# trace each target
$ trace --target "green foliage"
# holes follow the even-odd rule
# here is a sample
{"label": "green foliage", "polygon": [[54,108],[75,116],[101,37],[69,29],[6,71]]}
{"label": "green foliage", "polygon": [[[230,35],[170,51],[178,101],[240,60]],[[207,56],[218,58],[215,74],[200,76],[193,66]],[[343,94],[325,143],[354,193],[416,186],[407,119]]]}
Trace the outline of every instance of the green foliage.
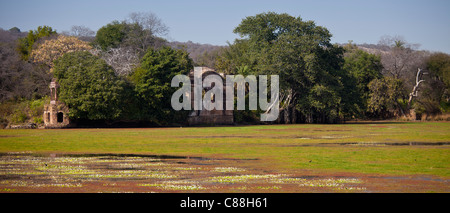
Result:
{"label": "green foliage", "polygon": [[115,21],[102,27],[98,30],[94,41],[94,45],[98,45],[102,50],[106,50],[110,48],[114,48],[119,47],[119,46],[125,38],[126,34],[126,25],[125,23],[121,23],[117,21]]}
{"label": "green foliage", "polygon": [[403,110],[399,101],[403,95],[403,82],[399,79],[389,77],[385,77],[380,79],[375,79],[370,82],[368,86],[371,92],[370,97],[368,104],[368,110],[375,115],[383,118],[387,118],[399,113]]}
{"label": "green foliage", "polygon": [[7,31],[14,33],[19,33],[22,31],[17,27],[13,27],[11,28]]}
{"label": "green foliage", "polygon": [[286,99],[280,99],[283,108],[295,107],[300,114],[301,121],[310,122],[336,122],[357,110],[352,98],[355,88],[349,74],[341,69],[343,62],[343,48],[330,44],[331,35],[326,28],[317,25],[312,21],[304,21],[299,17],[293,17],[287,14],[280,14],[269,12],[245,18],[233,31],[242,37],[227,49],[218,60],[218,68],[233,73],[238,72],[239,67],[247,66],[253,74],[277,74],[280,78],[280,96]]}
{"label": "green foliage", "polygon": [[220,49],[216,49],[218,50],[206,51],[204,51],[201,55],[197,56],[197,58],[196,65],[200,66],[204,66],[212,68],[215,68],[215,64],[216,58],[218,58],[220,53]]}
{"label": "green foliage", "polygon": [[450,55],[442,53],[434,53],[425,60],[426,68],[426,75],[419,76],[421,77],[419,78],[425,81],[420,84],[420,89],[418,90],[418,94],[413,100],[413,108],[417,114],[436,115],[443,112],[447,112],[448,107],[446,106],[450,105],[449,99],[450,95]]}
{"label": "green foliage", "polygon": [[19,53],[21,54],[21,58],[24,60],[28,60],[33,48],[34,43],[37,41],[41,38],[50,36],[56,34],[56,30],[55,32],[51,27],[47,26],[39,26],[36,30],[32,31],[32,30],[29,31],[26,37],[19,39],[18,48]]}
{"label": "green foliage", "polygon": [[240,67],[246,66],[248,70],[251,70],[256,63],[256,62],[251,59],[248,54],[246,54],[249,49],[249,45],[247,41],[237,40],[232,44],[227,47],[222,49],[220,53],[215,60],[215,69],[226,74],[240,74],[237,69]]}
{"label": "green foliage", "polygon": [[382,76],[381,72],[383,68],[381,61],[380,56],[374,55],[350,46],[351,47],[346,47],[346,53],[344,59],[345,61],[343,66],[343,70],[351,75],[354,80],[351,84],[356,84],[357,92],[353,98],[360,97],[360,99],[357,103],[360,109],[360,113],[365,113],[367,107],[367,103],[370,97],[370,90],[368,85],[372,80],[381,78]]}
{"label": "green foliage", "polygon": [[34,123],[38,124],[42,124],[43,122],[42,116],[43,116],[44,105],[49,101],[49,98],[48,98],[44,97],[46,98],[32,100],[30,101],[28,106],[29,108],[29,114],[31,115],[33,122]]}
{"label": "green foliage", "polygon": [[136,51],[140,53],[145,53],[146,49],[152,46],[156,46],[165,42],[165,40],[161,38],[156,37],[150,29],[144,29],[144,26],[142,24],[134,23],[129,23],[125,21],[119,22],[114,20],[113,22],[102,27],[98,30],[95,38],[92,45],[100,47],[103,51],[107,51],[111,48],[126,47],[131,47]]}
{"label": "green foliage", "polygon": [[50,100],[46,97],[45,98],[28,100],[24,99],[14,101],[10,101],[4,102],[0,104],[0,117],[3,118],[0,122],[0,126],[6,127],[7,124],[23,124],[29,122],[39,124],[43,124],[42,115],[43,115],[44,103],[46,103]]}
{"label": "green foliage", "polygon": [[59,95],[59,99],[65,103],[69,108],[69,114],[70,118],[75,119],[102,120],[109,120],[119,118],[122,112],[122,108],[128,106],[123,106],[121,101],[124,94],[124,86],[125,82],[117,77],[111,67],[106,64],[103,60],[87,52],[72,52],[64,55],[55,62],[54,74],[60,84]]}
{"label": "green foliage", "polygon": [[440,104],[441,111],[444,113],[450,113],[450,102],[446,102],[442,101]]}
{"label": "green foliage", "polygon": [[[338,110],[335,106],[340,104],[341,99],[335,90],[327,86],[319,84],[315,84],[311,89],[308,97],[307,98],[312,109],[323,117],[316,118],[323,122],[331,122],[336,119],[338,119]],[[329,119],[329,121],[326,120]]]}
{"label": "green foliage", "polygon": [[193,63],[186,52],[182,50],[175,50],[169,47],[164,47],[158,50],[149,49],[142,59],[140,66],[136,70],[131,77],[132,80],[135,85],[135,92],[140,102],[139,105],[141,107],[142,117],[156,123],[164,124],[166,122],[171,122],[178,116],[183,116],[172,109],[170,101],[172,94],[178,89],[171,86],[171,81],[174,76],[179,74],[183,74],[187,75],[193,67]]}
{"label": "green foliage", "polygon": [[435,53],[428,58],[426,62],[427,68],[427,69],[433,76],[437,76],[437,78],[445,84],[447,90],[447,94],[443,94],[443,95],[447,95],[447,99],[450,95],[450,55],[443,53]]}
{"label": "green foliage", "polygon": [[16,109],[11,117],[11,122],[15,124],[21,124],[25,122],[25,121],[29,119],[28,118],[27,114],[22,110],[18,109]]}

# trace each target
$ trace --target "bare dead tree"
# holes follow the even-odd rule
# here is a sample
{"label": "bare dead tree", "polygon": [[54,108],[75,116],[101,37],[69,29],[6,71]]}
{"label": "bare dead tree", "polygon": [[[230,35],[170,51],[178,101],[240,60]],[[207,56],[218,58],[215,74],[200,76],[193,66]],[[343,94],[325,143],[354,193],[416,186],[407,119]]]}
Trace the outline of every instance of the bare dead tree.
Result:
{"label": "bare dead tree", "polygon": [[406,42],[402,36],[384,36],[379,40],[379,45],[388,47],[388,51],[380,51],[382,66],[383,64],[383,74],[399,79],[408,79],[415,74],[414,71],[416,68],[421,66],[424,60],[424,53],[416,50],[421,45],[417,44],[413,44]]}
{"label": "bare dead tree", "polygon": [[101,58],[105,60],[105,62],[113,68],[116,75],[119,76],[125,76],[130,74],[137,65],[138,65],[139,61],[138,53],[134,50],[132,48],[126,47],[120,47],[118,48],[112,48],[105,52],[103,52],[97,49],[96,50],[92,50],[91,53],[95,55],[100,55]]}
{"label": "bare dead tree", "polygon": [[75,25],[71,27],[70,35],[78,37],[87,37],[94,36],[95,34],[95,32],[89,28],[84,26],[81,26]]}
{"label": "bare dead tree", "polygon": [[413,88],[411,93],[409,95],[408,105],[408,109],[410,109],[411,103],[414,97],[417,97],[417,92],[418,94],[419,85],[425,80],[421,79],[420,78],[425,74],[429,74],[426,72],[422,72],[423,70],[419,68],[418,67],[418,71],[416,75],[416,82]]}
{"label": "bare dead tree", "polygon": [[72,36],[78,37],[80,40],[87,41],[91,41],[93,40],[96,33],[92,30],[89,28],[85,26],[73,25],[70,31],[63,31],[62,33],[63,35]]}
{"label": "bare dead tree", "polygon": [[157,37],[162,37],[167,35],[169,29],[154,13],[150,12],[134,12],[129,15],[129,17],[126,21],[130,29],[128,29],[128,38],[126,39],[126,43],[139,47],[140,49],[144,51],[151,46],[158,45],[160,41]]}
{"label": "bare dead tree", "polygon": [[134,12],[129,15],[129,19],[128,22],[137,24],[143,28],[145,30],[149,30],[151,35],[158,36],[166,36],[168,32],[169,28],[163,23],[161,19],[157,17],[155,13],[149,12]]}

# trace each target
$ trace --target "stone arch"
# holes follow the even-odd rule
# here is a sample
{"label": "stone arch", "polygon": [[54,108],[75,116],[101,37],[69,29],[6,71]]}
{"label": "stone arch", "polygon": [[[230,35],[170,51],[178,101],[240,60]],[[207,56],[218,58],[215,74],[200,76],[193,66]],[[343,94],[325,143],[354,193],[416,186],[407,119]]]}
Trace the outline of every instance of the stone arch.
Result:
{"label": "stone arch", "polygon": [[211,75],[215,75],[219,76],[222,80],[224,83],[225,81],[224,77],[215,71],[211,70],[208,71],[206,71],[202,73],[202,82],[207,76]]}
{"label": "stone arch", "polygon": [[210,111],[204,109],[202,104],[202,110],[193,110],[190,114],[188,120],[189,125],[208,124],[233,124],[233,110],[226,110],[226,87],[227,87],[225,78],[223,74],[219,73],[214,70],[210,68],[204,67],[195,67],[193,71],[190,72],[191,86],[192,87],[191,91],[193,95],[191,97],[191,106],[194,107],[194,87],[195,89],[194,73],[200,71],[197,69],[201,69],[201,81],[202,85],[196,85],[202,88],[201,94],[202,100],[205,98],[211,98],[212,103],[216,103],[219,97],[215,97],[215,94],[211,94],[211,97],[204,97],[205,93],[216,86],[215,81],[211,82],[211,86],[203,87],[203,83],[205,82],[205,77],[215,75],[219,76],[222,83],[223,89],[223,93],[222,97],[223,103],[223,110],[214,109]]}

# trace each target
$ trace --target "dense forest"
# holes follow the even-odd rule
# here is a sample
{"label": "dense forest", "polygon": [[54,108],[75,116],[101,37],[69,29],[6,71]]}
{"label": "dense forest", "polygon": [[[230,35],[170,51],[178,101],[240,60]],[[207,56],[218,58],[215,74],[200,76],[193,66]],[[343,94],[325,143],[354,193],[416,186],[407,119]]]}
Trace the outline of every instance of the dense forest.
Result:
{"label": "dense forest", "polygon": [[[448,120],[450,108],[450,54],[418,50],[419,45],[409,43],[400,36],[383,36],[377,44],[331,44],[332,32],[310,21],[284,14],[269,12],[244,18],[233,32],[241,37],[226,46],[218,46],[188,42],[167,41],[164,37],[168,32],[168,27],[152,13],[133,13],[125,20],[108,23],[96,32],[84,26],[72,26],[70,31],[58,33],[49,26],[40,26],[36,29],[24,32],[15,27],[8,30],[0,29],[0,127],[4,128],[16,125],[33,123],[39,125],[43,123],[42,117],[43,107],[49,100],[49,84],[54,77],[60,84],[59,97],[68,107],[71,120],[81,122],[98,122],[110,124],[117,122],[131,122],[154,125],[184,125],[188,112],[177,112],[171,108],[170,99],[176,88],[170,86],[171,78],[178,74],[186,74],[196,66],[207,66],[225,74],[258,75],[280,75],[280,117],[275,123],[336,123],[359,119]],[[235,110],[235,123],[258,123],[260,111],[239,111]]]}

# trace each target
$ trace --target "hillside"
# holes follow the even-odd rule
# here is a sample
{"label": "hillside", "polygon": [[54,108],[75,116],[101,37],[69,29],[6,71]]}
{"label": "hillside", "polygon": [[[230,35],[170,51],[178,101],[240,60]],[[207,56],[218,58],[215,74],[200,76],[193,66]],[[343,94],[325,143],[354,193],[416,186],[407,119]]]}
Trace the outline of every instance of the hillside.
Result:
{"label": "hillside", "polygon": [[206,44],[195,43],[191,41],[185,42],[174,41],[172,42],[168,42],[168,45],[173,48],[178,49],[185,49],[189,54],[189,55],[197,65],[199,65],[213,67],[213,63],[214,55],[218,54],[219,50],[227,46],[220,46],[216,45]]}

